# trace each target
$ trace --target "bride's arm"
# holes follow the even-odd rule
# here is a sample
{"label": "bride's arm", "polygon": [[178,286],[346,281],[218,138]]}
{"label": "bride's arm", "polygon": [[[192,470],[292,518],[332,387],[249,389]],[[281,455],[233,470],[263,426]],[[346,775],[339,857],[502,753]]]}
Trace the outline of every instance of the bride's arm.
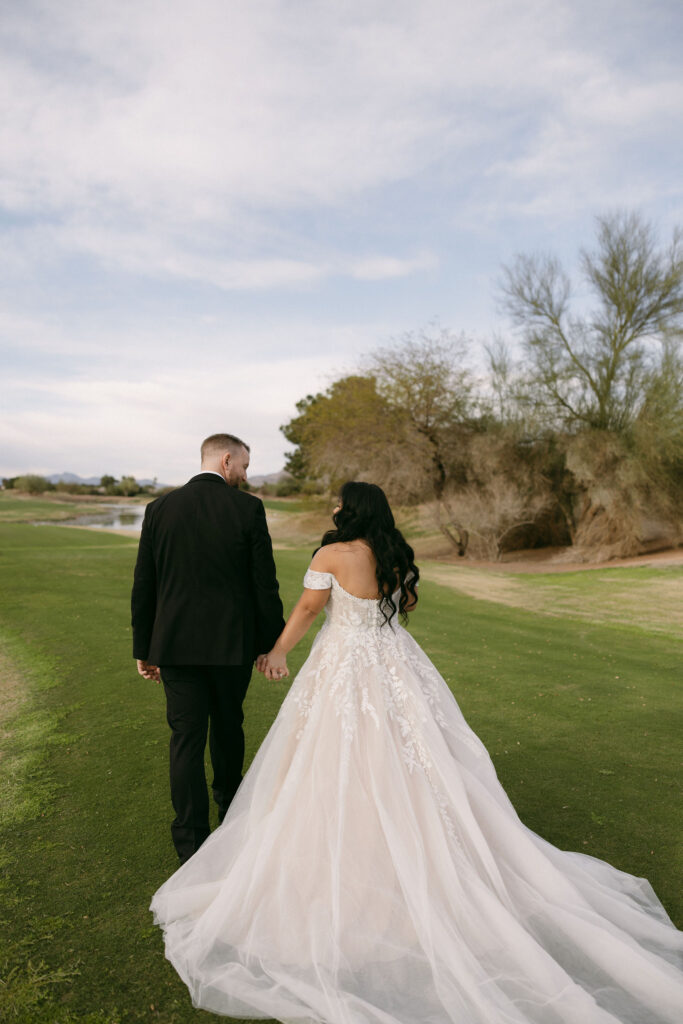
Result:
{"label": "bride's arm", "polygon": [[[263,662],[258,666],[269,679],[283,678],[289,675],[285,656],[304,636],[315,619],[325,606],[330,596],[330,589],[313,589],[305,588],[295,607],[291,613],[283,630],[271,651],[263,657]],[[316,553],[310,567],[318,572],[330,572],[333,566],[328,552],[321,550]]]}
{"label": "bride's arm", "polygon": [[317,616],[324,607],[329,598],[330,590],[313,590],[305,589],[288,619],[284,629],[273,648],[265,657],[265,673],[267,678],[272,679],[280,678],[290,675],[286,662],[286,655],[304,636]]}

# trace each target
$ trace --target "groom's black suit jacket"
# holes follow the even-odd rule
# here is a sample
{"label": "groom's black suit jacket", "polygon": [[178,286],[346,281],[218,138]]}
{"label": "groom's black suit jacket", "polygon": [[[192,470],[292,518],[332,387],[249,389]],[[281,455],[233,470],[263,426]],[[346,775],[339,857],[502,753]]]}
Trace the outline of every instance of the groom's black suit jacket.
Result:
{"label": "groom's black suit jacket", "polygon": [[132,592],[133,657],[158,665],[249,665],[259,653],[269,652],[285,623],[263,503],[254,496],[229,485],[213,473],[200,473],[186,484],[147,505],[142,529]]}

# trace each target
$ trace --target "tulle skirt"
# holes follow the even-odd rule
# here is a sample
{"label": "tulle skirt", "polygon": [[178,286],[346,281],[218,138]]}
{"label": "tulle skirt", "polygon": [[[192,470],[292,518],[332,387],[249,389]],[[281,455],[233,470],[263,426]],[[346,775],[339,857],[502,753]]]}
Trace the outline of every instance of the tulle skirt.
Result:
{"label": "tulle skirt", "polygon": [[368,639],[328,623],[318,636],[222,825],[155,894],[151,909],[165,936],[166,954],[189,989],[194,1004],[221,1015],[292,1021],[371,1024],[680,1024],[683,1020],[683,934],[675,929],[649,884],[585,854],[558,850],[522,824],[502,788],[483,745],[467,725],[445,681],[405,629],[381,630]]}

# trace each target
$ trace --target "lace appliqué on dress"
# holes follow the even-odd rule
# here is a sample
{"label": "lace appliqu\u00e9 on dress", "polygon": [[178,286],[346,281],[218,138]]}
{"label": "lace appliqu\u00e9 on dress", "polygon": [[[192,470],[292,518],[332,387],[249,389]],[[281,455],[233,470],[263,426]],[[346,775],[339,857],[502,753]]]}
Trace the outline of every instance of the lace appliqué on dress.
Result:
{"label": "lace appliqu\u00e9 on dress", "polygon": [[[430,717],[444,730],[449,724],[442,708],[438,671],[427,661],[418,657],[404,629],[396,623],[386,625],[376,599],[360,598],[346,591],[332,574],[309,569],[304,578],[304,586],[310,589],[332,589],[325,609],[326,620],[314,644],[316,654],[308,661],[312,671],[306,685],[300,686],[292,696],[299,718],[297,740],[301,738],[314,716],[321,700],[333,706],[344,739],[340,767],[343,774],[347,770],[352,748],[363,719],[378,732],[382,727],[380,715],[394,723],[398,750],[410,775],[417,769],[423,773],[433,791],[446,830],[454,843],[459,845],[441,782],[435,775],[432,759],[423,729]],[[420,680],[420,696],[403,679],[405,666]],[[469,738],[464,734],[461,738],[466,744]],[[475,739],[473,746],[479,754]]]}

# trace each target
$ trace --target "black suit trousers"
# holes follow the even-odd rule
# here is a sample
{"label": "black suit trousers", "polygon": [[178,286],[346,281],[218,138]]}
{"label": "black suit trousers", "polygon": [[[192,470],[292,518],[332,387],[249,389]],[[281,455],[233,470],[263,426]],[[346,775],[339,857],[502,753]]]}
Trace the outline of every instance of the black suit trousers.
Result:
{"label": "black suit trousers", "polygon": [[160,666],[167,702],[167,720],[171,729],[170,752],[170,771],[171,795],[175,816],[171,829],[174,844],[179,857],[184,862],[199,848],[209,834],[209,800],[204,763],[207,732],[213,773],[212,791],[222,820],[241,781],[244,756],[243,712],[242,706],[253,668],[251,664],[242,666]]}

